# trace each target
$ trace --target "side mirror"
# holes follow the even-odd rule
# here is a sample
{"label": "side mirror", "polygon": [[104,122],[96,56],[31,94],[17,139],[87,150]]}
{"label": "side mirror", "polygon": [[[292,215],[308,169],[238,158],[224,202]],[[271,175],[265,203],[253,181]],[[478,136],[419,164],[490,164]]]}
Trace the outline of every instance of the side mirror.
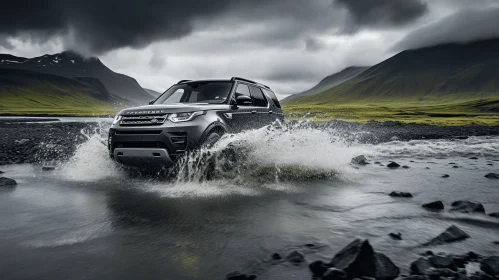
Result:
{"label": "side mirror", "polygon": [[252,101],[251,97],[250,97],[246,95],[241,95],[237,97],[236,96],[236,101],[237,105],[244,106],[250,106],[252,105]]}
{"label": "side mirror", "polygon": [[151,105],[155,103],[154,102],[157,100],[155,99],[148,102],[150,103],[147,104]]}

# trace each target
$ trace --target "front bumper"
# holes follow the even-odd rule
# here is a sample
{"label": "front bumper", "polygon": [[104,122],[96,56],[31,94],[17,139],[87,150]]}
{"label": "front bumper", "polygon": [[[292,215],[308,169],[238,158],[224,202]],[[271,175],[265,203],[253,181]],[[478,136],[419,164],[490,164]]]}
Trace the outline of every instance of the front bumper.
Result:
{"label": "front bumper", "polygon": [[113,153],[114,159],[122,164],[139,166],[150,165],[172,166],[174,163],[165,149],[160,149],[146,148],[148,149],[140,148],[116,148]]}

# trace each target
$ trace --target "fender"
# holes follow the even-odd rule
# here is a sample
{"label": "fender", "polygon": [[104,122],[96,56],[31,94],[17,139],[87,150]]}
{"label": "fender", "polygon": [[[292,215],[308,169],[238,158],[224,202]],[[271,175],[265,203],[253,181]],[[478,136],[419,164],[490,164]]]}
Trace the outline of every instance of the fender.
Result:
{"label": "fender", "polygon": [[205,129],[197,144],[198,146],[203,144],[204,141],[209,134],[211,132],[215,130],[219,129],[223,131],[223,133],[227,133],[228,130],[225,124],[221,122],[217,121],[216,121],[212,123]]}

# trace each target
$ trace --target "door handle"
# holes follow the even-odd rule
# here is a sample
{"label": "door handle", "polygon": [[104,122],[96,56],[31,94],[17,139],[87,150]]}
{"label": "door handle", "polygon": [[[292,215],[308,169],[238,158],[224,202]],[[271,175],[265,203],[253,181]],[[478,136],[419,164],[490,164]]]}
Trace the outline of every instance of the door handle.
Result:
{"label": "door handle", "polygon": [[258,112],[256,110],[252,110],[251,112],[252,114],[256,114]]}
{"label": "door handle", "polygon": [[273,111],[271,110],[270,109],[269,114],[273,114]]}

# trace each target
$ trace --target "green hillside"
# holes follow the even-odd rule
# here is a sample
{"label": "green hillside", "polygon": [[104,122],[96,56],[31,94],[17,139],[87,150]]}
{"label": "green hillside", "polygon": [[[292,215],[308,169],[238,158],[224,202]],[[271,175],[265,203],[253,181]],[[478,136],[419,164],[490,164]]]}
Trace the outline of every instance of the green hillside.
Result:
{"label": "green hillside", "polygon": [[370,68],[356,77],[337,86],[312,95],[290,100],[285,104],[345,104],[354,103],[358,104],[391,103],[437,104],[460,102],[485,98],[499,98],[499,40],[489,40],[467,44],[452,44],[402,52]]}
{"label": "green hillside", "polygon": [[86,83],[76,80],[53,75],[45,74],[29,71],[9,69],[0,69],[0,114],[27,115],[86,115],[84,116],[114,114],[116,110],[113,104],[120,101],[112,98],[107,91],[92,86]]}

